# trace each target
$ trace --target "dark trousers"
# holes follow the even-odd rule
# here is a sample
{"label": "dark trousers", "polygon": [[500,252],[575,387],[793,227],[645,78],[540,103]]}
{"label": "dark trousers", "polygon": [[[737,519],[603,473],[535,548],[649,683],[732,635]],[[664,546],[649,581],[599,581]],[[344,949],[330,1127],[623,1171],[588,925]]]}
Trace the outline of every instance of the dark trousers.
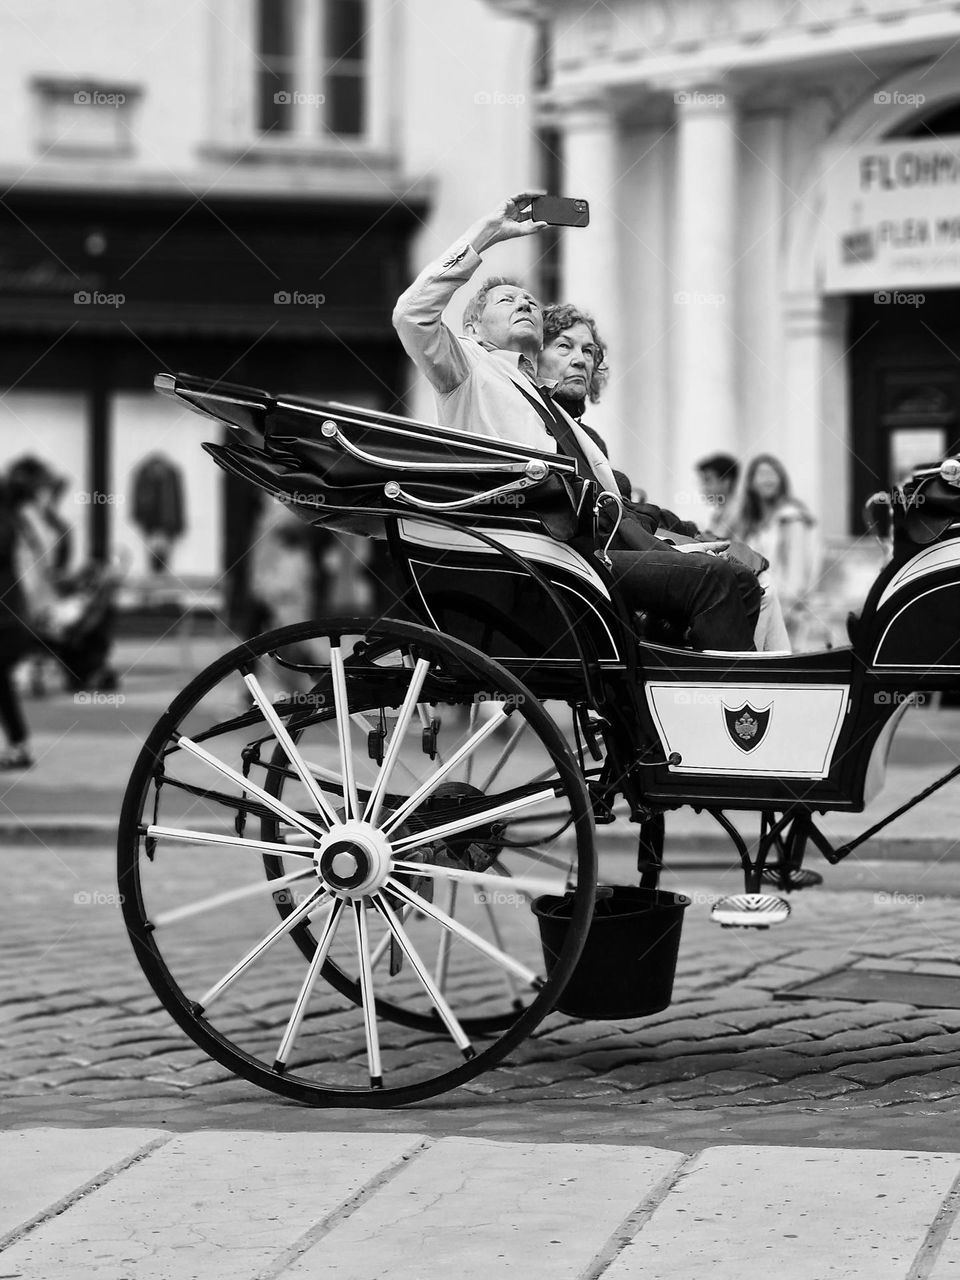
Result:
{"label": "dark trousers", "polygon": [[7,663],[0,659],[0,725],[7,737],[11,746],[15,747],[26,741],[28,734],[27,727],[23,717],[19,698],[12,679],[13,663]]}
{"label": "dark trousers", "polygon": [[666,548],[639,550],[611,550],[612,573],[620,596],[630,609],[642,609],[669,619],[680,619],[689,626],[693,643],[700,649],[751,650],[755,648],[753,636],[759,611],[762,592],[753,573],[739,563],[705,553],[684,553]]}

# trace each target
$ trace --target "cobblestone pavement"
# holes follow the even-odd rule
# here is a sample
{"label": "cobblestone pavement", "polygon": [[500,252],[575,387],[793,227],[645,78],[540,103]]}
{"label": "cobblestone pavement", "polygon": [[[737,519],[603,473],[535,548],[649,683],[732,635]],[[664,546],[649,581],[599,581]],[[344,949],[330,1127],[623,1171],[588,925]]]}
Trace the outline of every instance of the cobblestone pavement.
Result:
{"label": "cobblestone pavement", "polygon": [[[706,919],[711,886],[689,879],[681,886],[695,898],[686,920],[671,1009],[644,1020],[580,1023],[555,1013],[500,1067],[447,1096],[400,1112],[315,1112],[261,1092],[203,1056],[160,1008],[134,960],[116,904],[111,848],[38,848],[7,849],[7,916],[0,955],[2,1126],[119,1124],[281,1128],[394,1127],[505,1136],[542,1131],[606,1140],[666,1134],[676,1147],[708,1126],[711,1133],[748,1135],[759,1128],[768,1142],[789,1131],[791,1140],[836,1141],[853,1126],[881,1145],[957,1149],[960,1133],[952,1116],[960,1090],[960,1010],[832,1000],[778,1001],[773,994],[789,984],[852,963],[873,968],[889,966],[960,976],[960,920],[955,899],[864,890],[810,892],[794,897],[794,913],[787,925],[766,932],[720,931]],[[897,1116],[899,1143],[884,1136],[883,1116]],[[291,946],[290,963],[303,964]]]}

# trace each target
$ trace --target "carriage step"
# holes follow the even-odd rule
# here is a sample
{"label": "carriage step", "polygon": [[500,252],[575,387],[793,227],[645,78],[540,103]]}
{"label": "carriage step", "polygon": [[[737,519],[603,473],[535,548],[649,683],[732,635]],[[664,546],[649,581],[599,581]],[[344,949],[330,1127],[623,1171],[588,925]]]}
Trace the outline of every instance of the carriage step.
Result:
{"label": "carriage step", "polygon": [[815,887],[823,883],[823,876],[817,872],[803,868],[784,868],[777,865],[764,867],[761,876],[762,882],[777,888],[784,889],[788,892],[810,887]]}
{"label": "carriage step", "polygon": [[774,895],[759,893],[743,893],[718,899],[711,908],[711,920],[724,927],[765,928],[784,922],[792,909],[787,901]]}

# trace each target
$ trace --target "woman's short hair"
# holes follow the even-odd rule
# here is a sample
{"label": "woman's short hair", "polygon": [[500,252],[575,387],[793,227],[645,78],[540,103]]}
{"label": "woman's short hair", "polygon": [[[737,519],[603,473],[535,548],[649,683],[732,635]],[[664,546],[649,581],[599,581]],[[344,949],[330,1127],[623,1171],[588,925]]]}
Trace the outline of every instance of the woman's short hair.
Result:
{"label": "woman's short hair", "polygon": [[596,350],[596,357],[593,371],[588,390],[588,398],[593,403],[598,402],[603,387],[609,377],[609,369],[605,362],[606,354],[606,347],[599,335],[596,323],[592,316],[570,304],[553,303],[547,306],[543,314],[544,336],[544,347],[562,332],[580,323],[589,327]]}

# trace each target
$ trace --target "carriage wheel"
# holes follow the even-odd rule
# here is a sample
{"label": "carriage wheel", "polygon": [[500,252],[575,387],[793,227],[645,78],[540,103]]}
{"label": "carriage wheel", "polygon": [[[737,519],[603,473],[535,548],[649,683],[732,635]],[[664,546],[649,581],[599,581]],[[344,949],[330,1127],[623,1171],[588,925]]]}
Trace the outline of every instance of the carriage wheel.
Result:
{"label": "carriage wheel", "polygon": [[[533,786],[542,785],[542,760],[531,746],[531,724],[521,716],[505,717],[493,741],[492,759],[483,761],[476,752],[468,754],[458,765],[452,762],[448,775],[452,780],[438,784],[420,810],[423,817],[433,808],[455,815],[457,804],[483,798],[484,788],[489,791],[506,770],[514,789],[522,778]],[[555,810],[552,822],[545,822],[542,811],[519,811],[512,822],[506,820],[467,833],[461,841],[460,856],[470,845],[482,840],[484,861],[504,876],[511,876],[510,866],[521,869],[532,860],[566,874],[571,866],[569,854],[549,853],[572,820],[569,809]],[[531,998],[516,989],[510,1006],[497,1011],[462,1016],[462,1026],[470,1035],[485,1036],[508,1027]],[[376,1002],[377,1016],[427,1031],[440,1025],[436,1008],[424,1012],[380,994]],[[362,1003],[362,987],[356,967],[347,973],[329,958],[322,969],[323,978],[355,1003]],[[266,789],[280,799],[291,776],[285,751],[278,742],[273,753]],[[462,727],[471,735],[482,729],[486,717],[497,714],[494,701],[475,701],[467,708],[458,708],[465,723]],[[313,959],[318,944],[316,932],[308,918],[292,926],[289,934],[308,962]],[[368,746],[380,711],[373,701],[371,708],[350,706],[356,733],[367,734]],[[284,838],[282,822],[272,815],[261,820],[261,837],[269,846]],[[265,872],[273,879],[283,879],[291,870],[280,855],[264,855]],[[389,640],[367,648],[367,660],[403,659]],[[458,899],[455,887],[449,886],[447,908],[453,916],[473,910],[470,900]],[[284,920],[296,907],[290,895],[280,892],[274,895],[278,913]],[[433,709],[421,704],[418,711],[422,725],[444,724]],[[302,749],[309,756],[309,731],[294,728],[290,734]],[[496,928],[497,915],[489,901],[484,905],[492,928]],[[450,735],[449,726],[443,734],[444,747]],[[444,969],[442,958],[439,962],[441,983]]]}
{"label": "carriage wheel", "polygon": [[[134,768],[124,801],[119,832],[119,875],[126,924],[143,970],[169,1013],[208,1054],[242,1077],[303,1102],[331,1106],[389,1106],[430,1097],[479,1075],[521,1042],[552,1008],[579,957],[592,914],[596,876],[592,815],[582,775],[559,728],[522,683],[474,648],[410,623],[338,620],[283,628],[238,647],[192,681],[153,729]],[[561,953],[547,977],[531,899],[574,885],[574,917]],[[523,753],[504,768],[499,757],[522,724]],[[301,681],[279,699],[268,690],[279,676]],[[471,1038],[495,1032],[481,1048]]]}

